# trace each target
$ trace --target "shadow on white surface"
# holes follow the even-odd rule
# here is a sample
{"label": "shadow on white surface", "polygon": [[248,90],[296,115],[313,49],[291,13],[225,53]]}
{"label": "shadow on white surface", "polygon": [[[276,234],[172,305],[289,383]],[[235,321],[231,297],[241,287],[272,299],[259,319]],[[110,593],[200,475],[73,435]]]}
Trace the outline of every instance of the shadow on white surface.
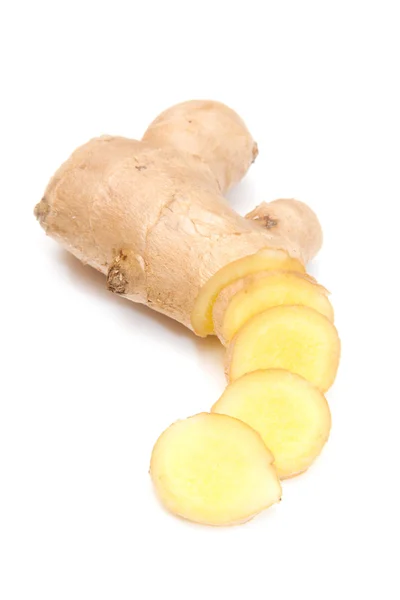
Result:
{"label": "shadow on white surface", "polygon": [[252,180],[248,176],[246,178],[229,190],[226,197],[231,207],[240,214],[244,215],[251,211],[265,199],[263,198],[256,199],[256,189]]}
{"label": "shadow on white surface", "polygon": [[106,283],[105,276],[91,267],[84,264],[71,254],[62,250],[58,254],[57,259],[75,285],[79,286],[87,292],[91,294],[95,294],[98,298],[102,296],[107,298],[108,303],[113,303],[132,309],[144,319],[150,319],[166,329],[173,334],[186,337],[193,337],[193,334],[181,324],[143,305],[129,302],[124,298],[110,292],[106,289]]}
{"label": "shadow on white surface", "polygon": [[197,336],[184,326],[176,321],[141,304],[130,302],[124,298],[110,292],[106,288],[104,275],[91,267],[80,262],[76,257],[64,250],[60,249],[54,253],[55,259],[60,267],[74,285],[90,295],[95,295],[97,299],[105,299],[108,305],[116,307],[118,318],[123,319],[125,327],[132,327],[132,316],[135,320],[139,318],[144,328],[149,327],[149,336],[154,335],[151,330],[154,325],[157,329],[161,328],[166,337],[179,338],[194,348],[200,366],[209,374],[214,375],[217,379],[221,379],[221,365],[223,364],[224,348],[215,336],[210,336],[206,338],[201,338]]}
{"label": "shadow on white surface", "polygon": [[307,272],[312,276],[319,281],[320,277],[320,266],[318,258],[316,258],[311,261],[311,262],[307,264]]}

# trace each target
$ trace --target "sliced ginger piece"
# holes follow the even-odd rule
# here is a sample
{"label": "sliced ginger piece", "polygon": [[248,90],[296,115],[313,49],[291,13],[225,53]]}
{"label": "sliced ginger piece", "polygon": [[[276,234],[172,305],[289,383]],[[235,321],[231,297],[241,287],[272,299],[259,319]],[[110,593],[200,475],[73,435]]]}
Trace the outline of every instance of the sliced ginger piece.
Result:
{"label": "sliced ginger piece", "polygon": [[302,273],[282,271],[265,271],[250,275],[234,282],[221,291],[214,305],[213,318],[215,331],[222,343],[226,345],[243,325],[251,318],[257,314],[275,306],[286,305],[303,305],[315,309],[333,322],[334,317],[332,305],[327,297],[328,291],[311,277]]}
{"label": "sliced ginger piece", "polygon": [[213,306],[216,299],[221,290],[236,280],[249,274],[267,270],[283,270],[305,272],[305,268],[300,261],[289,256],[285,251],[271,248],[267,248],[254,254],[241,258],[226,265],[211,277],[201,289],[197,297],[192,313],[191,320],[192,326],[196,334],[200,336],[205,336],[214,333],[213,317],[212,312]]}
{"label": "sliced ginger piece", "polygon": [[225,415],[202,413],[184,420],[176,422],[163,432],[155,444],[151,459],[150,473],[158,496],[165,507],[173,514],[198,523],[213,525],[231,525],[243,522],[281,499],[281,487],[273,463],[273,457],[258,434],[245,423]]}
{"label": "sliced ginger piece", "polygon": [[323,392],[329,389],[335,379],[340,355],[340,341],[335,326],[324,316],[307,306],[278,306],[261,313],[252,318],[240,329],[228,347],[226,372],[230,381],[234,381],[246,373],[261,369],[280,368],[296,373],[305,378]]}
{"label": "sliced ginger piece", "polygon": [[282,479],[292,477],[306,470],[320,453],[329,436],[331,424],[331,417],[328,404],[323,394],[305,379],[291,372],[279,369],[256,371],[246,374],[227,386],[226,390],[212,408],[212,412],[229,415],[246,423],[259,433],[265,443],[274,455],[277,474]]}

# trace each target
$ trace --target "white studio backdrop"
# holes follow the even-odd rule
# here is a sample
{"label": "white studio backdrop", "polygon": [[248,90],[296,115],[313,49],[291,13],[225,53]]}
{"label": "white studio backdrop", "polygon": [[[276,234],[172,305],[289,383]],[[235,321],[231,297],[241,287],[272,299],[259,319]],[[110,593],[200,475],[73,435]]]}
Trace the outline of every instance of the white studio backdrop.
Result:
{"label": "white studio backdrop", "polygon": [[[306,600],[368,597],[395,600],[400,597],[398,574],[400,526],[398,485],[400,398],[398,382],[400,329],[398,267],[399,254],[400,150],[399,19],[397,2],[224,2],[38,2],[4,3],[0,9],[2,218],[0,222],[3,265],[1,337],[3,353],[0,399],[0,596],[2,600],[152,600],[163,596],[176,599],[267,598]],[[32,215],[50,176],[78,145],[104,132],[139,138],[155,115],[174,103],[193,98],[212,98],[229,104],[243,117],[259,146],[260,155],[243,182],[228,195],[234,207],[243,214],[262,201],[293,196],[310,204],[322,221],[325,246],[309,269],[330,290],[343,347],[339,376],[328,396],[333,418],[332,438],[308,474],[283,483],[283,502],[241,527],[215,529],[188,524],[165,513],[154,498],[148,471],[151,449],[159,434],[173,421],[210,408],[225,387],[222,348],[215,339],[201,340],[170,320],[107,293],[102,276],[81,264],[46,237]]]}

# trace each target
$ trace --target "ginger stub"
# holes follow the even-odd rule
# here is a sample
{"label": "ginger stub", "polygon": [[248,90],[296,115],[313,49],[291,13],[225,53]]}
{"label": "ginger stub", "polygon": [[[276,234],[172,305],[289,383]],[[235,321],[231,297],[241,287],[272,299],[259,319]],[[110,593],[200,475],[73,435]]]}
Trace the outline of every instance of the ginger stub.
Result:
{"label": "ginger stub", "polygon": [[328,390],[335,378],[340,356],[340,341],[335,327],[327,318],[311,308],[303,306],[278,306],[270,309],[253,317],[240,329],[229,345],[226,360],[226,372],[229,380],[234,381],[246,373],[262,369],[281,368],[300,375],[312,383],[323,392]]}
{"label": "ginger stub", "polygon": [[198,523],[213,525],[234,525],[245,521],[281,499],[281,487],[273,463],[273,457],[258,434],[246,424],[229,416],[216,414],[202,413],[184,420],[176,422],[163,432],[155,444],[151,459],[150,473],[158,496],[164,506],[173,514]]}
{"label": "ginger stub", "polygon": [[323,394],[305,379],[293,373],[279,369],[253,371],[241,377],[229,385],[220,398],[211,409],[213,413],[225,414],[239,419],[257,431],[274,456],[277,473],[281,479],[292,477],[306,470],[320,453],[329,436],[331,421],[329,406]]}
{"label": "ginger stub", "polygon": [[250,318],[274,306],[287,305],[303,305],[315,309],[333,322],[334,316],[332,305],[327,297],[328,292],[325,288],[317,283],[315,279],[305,274],[297,272],[273,272],[264,271],[242,278],[223,289],[219,295],[214,305],[213,316],[215,331],[222,343],[226,345]]}

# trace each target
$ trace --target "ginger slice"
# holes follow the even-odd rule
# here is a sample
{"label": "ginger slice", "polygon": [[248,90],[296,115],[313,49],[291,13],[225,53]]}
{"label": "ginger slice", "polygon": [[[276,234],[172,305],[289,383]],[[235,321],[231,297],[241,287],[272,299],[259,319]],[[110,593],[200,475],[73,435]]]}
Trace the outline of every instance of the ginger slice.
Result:
{"label": "ginger slice", "polygon": [[294,476],[306,470],[320,453],[329,436],[331,424],[331,417],[328,404],[323,394],[305,379],[291,372],[279,369],[253,371],[241,377],[229,385],[220,398],[211,409],[213,413],[225,414],[238,419],[249,425],[258,432],[273,454],[278,475],[282,479]]}
{"label": "ginger slice", "polygon": [[279,368],[291,371],[300,375],[312,383],[323,392],[329,389],[335,379],[340,355],[340,342],[336,328],[325,316],[306,306],[278,306],[261,313],[252,318],[240,329],[228,347],[226,372],[230,381],[234,381],[244,374],[261,369]]}
{"label": "ginger slice", "polygon": [[258,434],[245,423],[225,415],[202,413],[184,420],[176,422],[163,432],[155,444],[151,459],[150,473],[158,496],[165,507],[173,514],[198,523],[213,525],[231,525],[243,522],[281,499],[281,487],[273,463],[273,457]]}
{"label": "ginger slice", "polygon": [[212,311],[214,303],[221,290],[236,280],[247,275],[260,271],[269,270],[283,270],[300,272],[304,273],[305,269],[300,261],[289,256],[285,251],[271,248],[267,248],[254,254],[246,256],[242,258],[227,264],[211,277],[201,289],[198,295],[192,312],[191,319],[193,330],[200,336],[205,336],[214,333],[214,329]]}
{"label": "ginger slice", "polygon": [[227,344],[244,324],[251,318],[257,314],[275,306],[286,305],[303,305],[315,309],[333,322],[334,316],[332,305],[327,297],[328,292],[324,287],[319,285],[314,279],[302,273],[281,271],[277,272],[270,272],[266,271],[244,277],[228,286],[221,291],[214,305],[213,318],[215,331],[222,343]]}

